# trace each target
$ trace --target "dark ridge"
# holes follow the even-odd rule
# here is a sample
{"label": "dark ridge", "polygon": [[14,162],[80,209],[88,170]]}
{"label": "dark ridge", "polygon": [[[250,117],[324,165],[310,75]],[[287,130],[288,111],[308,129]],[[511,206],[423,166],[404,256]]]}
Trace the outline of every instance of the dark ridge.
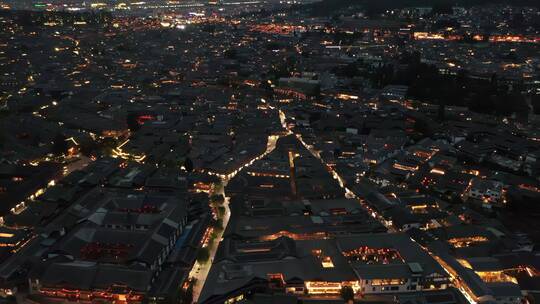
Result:
{"label": "dark ridge", "polygon": [[488,5],[506,4],[514,6],[527,6],[540,7],[540,1],[536,0],[451,0],[398,0],[400,1],[392,0],[322,0],[322,1],[303,6],[310,11],[313,16],[321,16],[330,15],[339,10],[351,7],[357,7],[362,9],[369,15],[379,14],[391,9],[397,9],[409,7],[420,7],[424,6],[431,7],[460,6],[469,7],[473,6]]}

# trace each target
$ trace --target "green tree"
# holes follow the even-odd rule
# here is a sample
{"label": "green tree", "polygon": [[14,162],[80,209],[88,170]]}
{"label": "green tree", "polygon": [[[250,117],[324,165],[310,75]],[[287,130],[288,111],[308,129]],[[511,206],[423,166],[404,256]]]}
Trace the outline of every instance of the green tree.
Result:
{"label": "green tree", "polygon": [[214,231],[221,231],[223,228],[223,220],[219,218],[213,222],[212,225],[214,229]]}
{"label": "green tree", "polygon": [[224,198],[222,194],[215,194],[210,197],[210,200],[213,205],[222,205],[224,202]]}
{"label": "green tree", "polygon": [[220,205],[217,209],[218,211],[218,215],[221,219],[225,214],[226,210],[225,207],[221,206]]}

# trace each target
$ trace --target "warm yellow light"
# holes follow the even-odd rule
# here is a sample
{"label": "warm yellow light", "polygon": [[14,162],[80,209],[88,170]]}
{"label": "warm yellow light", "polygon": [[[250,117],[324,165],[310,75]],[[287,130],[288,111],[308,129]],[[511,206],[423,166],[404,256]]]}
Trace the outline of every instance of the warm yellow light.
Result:
{"label": "warm yellow light", "polygon": [[434,168],[435,169],[433,169],[429,172],[433,174],[444,175],[445,173],[445,171],[443,170]]}

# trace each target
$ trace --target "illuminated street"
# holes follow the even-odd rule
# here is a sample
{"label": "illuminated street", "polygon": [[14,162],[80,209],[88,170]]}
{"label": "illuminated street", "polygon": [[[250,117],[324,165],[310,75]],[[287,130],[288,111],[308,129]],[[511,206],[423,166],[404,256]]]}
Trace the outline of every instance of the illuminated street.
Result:
{"label": "illuminated street", "polygon": [[221,193],[212,193],[212,195],[216,194],[217,195],[221,194],[225,199],[223,206],[225,209],[225,213],[222,218],[223,224],[223,230],[218,233],[216,237],[216,243],[211,246],[209,254],[210,258],[207,262],[201,265],[197,260],[189,274],[189,277],[195,280],[195,284],[193,288],[193,301],[197,302],[209,272],[212,265],[213,259],[219,247],[219,243],[222,238],[222,236],[225,231],[228,224],[230,218],[229,199],[223,190],[227,184],[229,180],[222,180],[223,187],[221,187]]}
{"label": "illuminated street", "polygon": [[267,148],[264,153],[254,159],[240,169],[236,171],[234,175],[221,180],[220,193],[210,193],[210,195],[222,195],[225,199],[223,206],[225,209],[225,213],[222,220],[223,222],[223,229],[217,234],[216,238],[217,242],[211,247],[209,257],[210,255],[209,261],[201,265],[200,263],[196,261],[188,277],[195,279],[195,284],[193,290],[193,301],[197,303],[201,292],[205,284],[206,280],[214,259],[214,257],[219,247],[223,234],[226,230],[231,214],[229,204],[230,199],[226,194],[224,190],[230,180],[237,174],[254,163],[254,161],[262,159],[274,150],[279,136],[269,136],[268,139]]}
{"label": "illuminated street", "polygon": [[535,304],[540,288],[540,4],[539,0],[214,0],[91,1],[79,0],[0,0],[0,281],[0,303],[207,304],[305,303],[454,304]]}

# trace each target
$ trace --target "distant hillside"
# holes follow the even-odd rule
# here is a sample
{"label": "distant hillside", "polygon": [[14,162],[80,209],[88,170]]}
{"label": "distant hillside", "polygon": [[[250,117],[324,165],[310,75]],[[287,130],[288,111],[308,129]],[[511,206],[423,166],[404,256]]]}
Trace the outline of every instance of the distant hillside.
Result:
{"label": "distant hillside", "polygon": [[392,9],[410,7],[422,7],[453,6],[463,6],[467,7],[484,5],[505,4],[516,6],[529,6],[540,7],[540,0],[323,0],[321,1],[304,6],[304,8],[309,10],[313,15],[322,16],[327,16],[332,14],[339,10],[352,6],[362,7],[369,14],[374,14],[381,13],[387,10]]}

